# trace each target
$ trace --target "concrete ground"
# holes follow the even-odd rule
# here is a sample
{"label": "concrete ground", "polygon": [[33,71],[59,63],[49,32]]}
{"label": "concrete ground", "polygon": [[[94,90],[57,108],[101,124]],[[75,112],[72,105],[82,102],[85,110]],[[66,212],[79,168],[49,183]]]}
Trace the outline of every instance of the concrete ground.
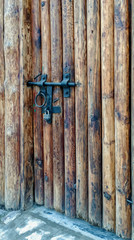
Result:
{"label": "concrete ground", "polygon": [[81,220],[75,219],[70,219],[64,215],[56,212],[52,210],[45,209],[45,207],[33,206],[32,208],[26,211],[13,211],[11,212],[3,210],[0,210],[0,240],[78,240],[103,240],[101,239],[113,240],[122,239],[117,237],[113,234],[100,229],[96,227],[91,226],[86,222]]}

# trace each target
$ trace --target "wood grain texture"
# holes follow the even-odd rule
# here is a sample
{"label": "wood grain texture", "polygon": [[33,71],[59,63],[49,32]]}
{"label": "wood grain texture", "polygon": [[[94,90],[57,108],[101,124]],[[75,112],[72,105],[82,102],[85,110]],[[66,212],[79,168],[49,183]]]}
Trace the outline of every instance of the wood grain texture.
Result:
{"label": "wood grain texture", "polygon": [[21,173],[21,208],[26,209],[32,206],[33,204],[33,148],[33,110],[32,112],[33,94],[32,89],[27,87],[27,82],[32,76],[32,41],[31,36],[32,38],[31,19],[31,0],[25,0],[20,2],[20,58],[20,125],[21,129],[20,130],[20,134],[21,140],[20,144],[21,148],[20,147]]}
{"label": "wood grain texture", "polygon": [[87,1],[87,2],[87,61],[88,83],[88,179],[89,177],[88,184],[88,189],[89,195],[88,193],[89,201],[88,199],[89,218],[89,222],[96,225],[101,226],[102,214],[102,197],[101,190],[102,186],[101,165],[101,124],[101,93],[100,70],[100,0],[94,1]]}
{"label": "wood grain texture", "polygon": [[[61,113],[59,114],[53,114],[53,197],[54,207],[57,211],[64,212],[65,206],[65,198],[64,193],[65,195],[64,178],[64,120],[63,116],[64,112],[63,105],[62,93],[62,89],[58,87],[55,87],[53,91],[53,106],[60,106],[61,108]],[[61,0],[52,0],[50,5],[51,21],[51,81],[54,82],[58,82],[62,81],[63,72],[62,67],[62,23]]]}
{"label": "wood grain texture", "polygon": [[76,214],[78,218],[82,218],[87,220],[88,214],[88,188],[87,184],[88,180],[88,118],[87,107],[88,103],[87,94],[87,44],[86,38],[87,36],[86,29],[86,0],[74,0],[74,13],[75,35],[75,81],[80,84],[75,89],[75,105],[76,139]]}
{"label": "wood grain texture", "polygon": [[0,0],[0,38],[1,47],[0,48],[0,205],[4,205],[5,201],[5,99],[4,82],[4,78],[5,74],[4,69],[4,32],[4,14],[3,7],[4,9],[4,4],[3,0]]}
{"label": "wood grain texture", "polygon": [[[44,201],[44,180],[43,175],[44,171],[43,158],[43,129],[42,116],[41,109],[39,108],[35,108],[34,106],[34,165],[35,185],[35,202],[40,205],[42,205]],[[40,13],[41,15],[40,8],[40,1],[33,0],[32,3],[32,46],[33,72],[33,77],[34,77],[40,73],[41,73],[41,58],[42,60],[41,53],[41,20]],[[33,101],[35,100],[35,96],[36,96],[40,89],[38,87],[34,87],[33,90]],[[40,101],[38,104],[40,105]],[[39,80],[38,78],[37,81]]]}
{"label": "wood grain texture", "polygon": [[5,181],[5,205],[6,209],[19,209],[20,205],[20,52],[19,47],[20,49],[19,32],[19,2],[16,0],[5,0],[4,5],[4,39],[5,61],[5,174],[6,172]]}
{"label": "wood grain texture", "polygon": [[[44,119],[43,121],[43,135],[44,163],[44,201],[45,207],[49,208],[53,208],[53,143],[52,138],[53,140],[52,133],[52,124],[48,124]],[[41,30],[42,36],[41,34],[42,42],[42,72],[43,74],[47,74],[47,81],[51,81],[51,31],[50,24],[51,26],[50,19],[50,1],[48,0],[43,2],[42,1],[41,16]]]}
{"label": "wood grain texture", "polygon": [[[75,101],[74,88],[71,88],[71,94],[70,98],[64,98],[64,143],[65,165],[65,211],[66,215],[71,217],[75,217],[76,209],[76,189],[75,191],[76,185],[76,169],[75,148]],[[72,83],[74,80],[74,1],[72,0],[73,1],[62,0],[62,13],[63,35],[63,74],[68,73],[70,73]]]}
{"label": "wood grain texture", "polygon": [[103,226],[106,230],[113,231],[115,230],[115,149],[114,116],[114,1],[101,0],[101,67],[102,89],[102,148],[103,182]]}
{"label": "wood grain texture", "polygon": [[129,90],[130,90],[129,81],[129,9],[128,0],[120,0],[115,2],[114,8],[115,24],[114,32],[115,38],[115,46],[114,50],[115,56],[115,67],[114,65],[115,71],[115,152],[116,174],[116,234],[125,238],[129,238],[131,230],[131,211],[130,206],[127,202],[127,200],[130,196],[130,106],[129,99],[130,95]]}
{"label": "wood grain texture", "polygon": [[[132,4],[131,9],[132,9],[131,30],[131,62],[131,180],[132,196],[132,200],[134,204],[134,94],[133,95],[134,91],[134,0],[131,1]],[[134,205],[133,203],[132,206],[132,240],[134,240]]]}

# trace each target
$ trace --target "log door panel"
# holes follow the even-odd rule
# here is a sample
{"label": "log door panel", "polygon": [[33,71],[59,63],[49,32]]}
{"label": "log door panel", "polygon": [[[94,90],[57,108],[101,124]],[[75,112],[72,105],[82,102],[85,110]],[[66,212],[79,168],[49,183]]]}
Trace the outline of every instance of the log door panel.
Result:
{"label": "log door panel", "polygon": [[[35,166],[35,197],[38,196],[36,202],[42,204],[40,199],[44,199],[44,205],[49,208],[53,208],[61,212],[65,212],[66,216],[81,218],[89,221],[91,224],[103,227],[110,231],[116,231],[118,235],[130,237],[130,219],[131,215],[130,206],[127,201],[130,197],[130,156],[129,147],[130,131],[129,76],[128,72],[130,68],[129,63],[129,19],[128,14],[130,2],[126,1],[124,6],[121,0],[119,5],[116,1],[103,1],[82,0],[74,1],[62,0],[41,1],[41,7],[33,5],[36,10],[33,14],[32,30],[33,34],[34,63],[34,77],[36,68],[38,67],[37,75],[41,70],[42,74],[47,75],[47,82],[58,84],[64,80],[66,74],[69,74],[71,83],[75,82],[76,86],[70,88],[70,97],[64,97],[64,87],[54,86],[52,96],[52,103],[53,107],[60,107],[61,112],[52,114],[52,122],[48,123],[45,119],[46,113],[42,114],[40,109],[35,108],[34,128],[35,132],[39,128],[39,136],[34,135],[35,146],[34,150],[40,160],[42,151],[40,151],[36,145],[41,146],[43,142],[43,164],[38,164],[38,158],[34,160]],[[120,27],[119,22],[120,18],[118,12],[126,21],[124,22],[125,30]],[[126,45],[120,42],[123,36],[125,36]],[[122,87],[127,90],[122,93]],[[41,154],[37,154],[38,149]]]}
{"label": "log door panel", "polygon": [[[60,112],[51,114],[52,122],[46,121],[46,115],[50,109],[46,109],[41,115],[41,109],[34,107],[34,152],[35,196],[35,202],[41,205],[44,198],[44,205],[49,208],[53,208],[61,212],[65,212],[67,216],[73,217],[77,216],[87,220],[88,212],[87,208],[88,204],[88,131],[88,113],[87,115],[88,106],[87,95],[88,97],[87,80],[87,43],[86,39],[87,35],[86,12],[86,4],[84,0],[82,3],[54,0],[41,2],[40,8],[37,2],[32,4],[32,26],[33,66],[33,76],[37,75],[41,72],[47,76],[47,81],[48,85],[60,83],[68,74],[70,83],[76,83],[76,87],[64,87],[54,86],[52,89],[52,104],[53,108],[60,107]],[[37,93],[38,87],[33,87],[33,99]],[[35,81],[39,81],[43,78],[38,77]],[[65,98],[65,91],[69,96]],[[41,156],[43,148],[43,157]],[[48,90],[46,85],[46,92]],[[74,7],[76,10],[74,13]]]}
{"label": "log door panel", "polygon": [[133,213],[134,193],[133,189],[134,175],[134,99],[133,95],[134,81],[134,0],[95,0],[41,0],[0,0],[0,115],[0,205],[8,209],[26,209],[35,203],[66,214],[67,216],[81,218],[92,224],[113,232],[126,239],[132,236],[134,240],[134,213],[131,217],[131,204]]}

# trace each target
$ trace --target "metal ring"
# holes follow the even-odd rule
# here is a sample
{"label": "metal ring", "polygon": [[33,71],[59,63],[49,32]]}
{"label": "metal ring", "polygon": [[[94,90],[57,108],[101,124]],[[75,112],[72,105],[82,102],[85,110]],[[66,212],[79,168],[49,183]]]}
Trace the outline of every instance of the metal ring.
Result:
{"label": "metal ring", "polygon": [[[44,107],[46,103],[46,97],[44,93],[40,91],[36,96],[35,99],[35,105],[40,108]],[[37,103],[37,99],[40,95],[41,96],[44,98],[44,101],[42,105],[38,105]]]}

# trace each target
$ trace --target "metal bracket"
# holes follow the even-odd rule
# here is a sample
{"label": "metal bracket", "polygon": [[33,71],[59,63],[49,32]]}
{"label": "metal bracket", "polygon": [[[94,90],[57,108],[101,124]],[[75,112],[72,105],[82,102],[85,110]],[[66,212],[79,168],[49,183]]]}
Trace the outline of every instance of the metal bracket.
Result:
{"label": "metal bracket", "polygon": [[131,193],[127,199],[127,203],[128,205],[132,205],[133,203],[131,195]]}
{"label": "metal bracket", "polygon": [[[64,98],[69,98],[70,96],[70,87],[68,87],[68,84],[70,80],[70,74],[65,74],[63,77],[63,81],[61,82],[65,83],[66,88],[65,86],[63,89],[63,94]],[[67,85],[67,86],[66,87],[66,85]]]}
{"label": "metal bracket", "polygon": [[[41,80],[37,82],[32,82],[28,81],[27,86],[36,86],[40,87],[40,91],[35,98],[35,105],[40,108],[42,109],[43,117],[47,122],[47,123],[51,124],[52,122],[52,114],[61,113],[61,107],[59,106],[52,106],[53,94],[53,88],[54,86],[58,86],[63,88],[63,96],[66,98],[70,97],[70,87],[75,87],[76,85],[76,83],[72,82],[70,82],[70,75],[71,74],[67,73],[63,75],[63,80],[60,82],[47,82],[47,75],[43,75],[39,74],[33,79],[37,79],[40,75],[41,76]],[[43,103],[40,105],[38,105],[37,101],[38,97],[42,97],[43,99]]]}

